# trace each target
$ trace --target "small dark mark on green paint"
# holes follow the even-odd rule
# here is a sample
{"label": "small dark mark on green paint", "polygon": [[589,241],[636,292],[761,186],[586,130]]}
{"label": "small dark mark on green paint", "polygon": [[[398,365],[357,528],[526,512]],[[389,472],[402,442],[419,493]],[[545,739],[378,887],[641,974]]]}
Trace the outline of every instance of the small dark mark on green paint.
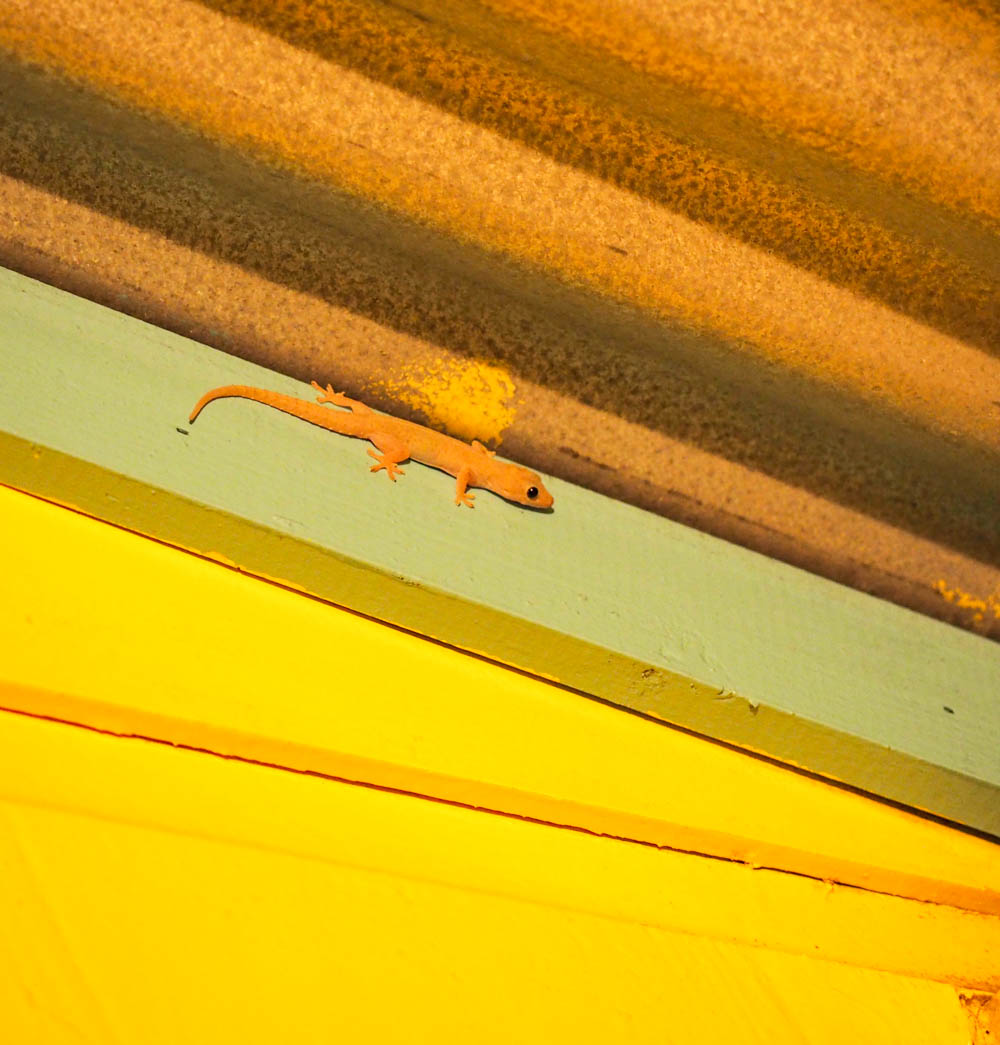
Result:
{"label": "small dark mark on green paint", "polygon": [[615,252],[623,256],[628,256],[628,252],[624,249],[614,245],[606,244],[607,249]]}
{"label": "small dark mark on green paint", "polygon": [[177,426],[176,431],[179,433],[183,435],[187,435],[189,434],[188,430],[183,429]]}
{"label": "small dark mark on green paint", "polygon": [[954,714],[955,713],[953,709],[952,708],[947,706],[943,706],[943,710],[946,712],[950,714]]}

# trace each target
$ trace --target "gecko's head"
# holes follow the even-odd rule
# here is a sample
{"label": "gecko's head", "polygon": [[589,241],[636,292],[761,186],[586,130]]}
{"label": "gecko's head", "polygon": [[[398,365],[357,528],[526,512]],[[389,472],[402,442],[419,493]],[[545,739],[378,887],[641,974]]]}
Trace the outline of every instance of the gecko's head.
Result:
{"label": "gecko's head", "polygon": [[547,509],[553,505],[553,497],[545,487],[537,473],[518,466],[510,466],[497,484],[497,492],[507,499],[519,504],[538,509]]}

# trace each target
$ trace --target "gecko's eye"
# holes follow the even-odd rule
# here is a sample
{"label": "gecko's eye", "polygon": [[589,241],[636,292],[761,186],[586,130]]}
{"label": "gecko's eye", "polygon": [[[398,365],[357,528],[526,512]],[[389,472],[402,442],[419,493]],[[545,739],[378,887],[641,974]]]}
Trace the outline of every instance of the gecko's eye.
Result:
{"label": "gecko's eye", "polygon": [[526,493],[528,498],[532,500],[537,499],[539,492],[538,487],[532,486],[527,489]]}

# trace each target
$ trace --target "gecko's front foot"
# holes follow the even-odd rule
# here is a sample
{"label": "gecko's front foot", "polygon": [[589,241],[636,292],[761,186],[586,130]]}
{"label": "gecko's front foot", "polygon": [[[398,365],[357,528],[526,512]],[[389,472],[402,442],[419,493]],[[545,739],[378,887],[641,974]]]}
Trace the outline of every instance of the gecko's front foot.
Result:
{"label": "gecko's front foot", "polygon": [[474,509],[473,502],[475,498],[475,494],[465,491],[456,493],[455,502],[456,506],[464,505]]}

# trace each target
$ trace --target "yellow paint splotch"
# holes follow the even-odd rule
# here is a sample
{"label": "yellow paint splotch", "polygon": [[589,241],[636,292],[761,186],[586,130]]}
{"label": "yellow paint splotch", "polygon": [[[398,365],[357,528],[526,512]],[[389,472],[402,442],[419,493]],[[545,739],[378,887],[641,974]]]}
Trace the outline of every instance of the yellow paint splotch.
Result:
{"label": "yellow paint splotch", "polygon": [[425,363],[412,364],[397,376],[380,382],[378,387],[398,401],[424,414],[430,424],[460,438],[499,445],[505,432],[513,422],[516,414],[513,404],[515,385],[509,373],[501,367],[475,360],[449,359]]}

